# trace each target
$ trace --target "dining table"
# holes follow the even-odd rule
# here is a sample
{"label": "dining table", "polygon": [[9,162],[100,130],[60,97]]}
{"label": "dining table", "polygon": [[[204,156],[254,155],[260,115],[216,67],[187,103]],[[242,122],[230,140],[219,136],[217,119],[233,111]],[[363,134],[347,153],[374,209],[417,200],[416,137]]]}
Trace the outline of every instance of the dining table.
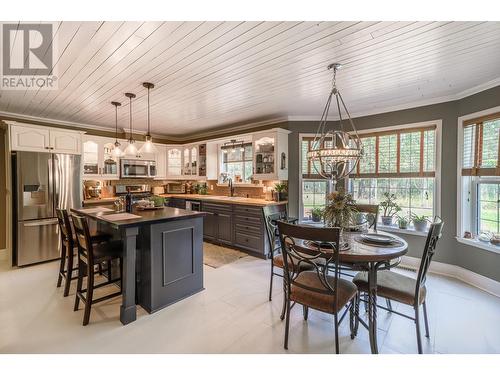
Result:
{"label": "dining table", "polygon": [[[343,270],[347,269],[357,271],[363,271],[368,273],[368,323],[365,323],[359,316],[359,312],[355,312],[358,316],[360,322],[368,329],[371,351],[374,355],[378,353],[377,336],[377,271],[387,270],[399,264],[401,257],[407,253],[408,249],[408,245],[406,241],[397,235],[378,230],[369,229],[361,231],[350,231],[344,230],[341,235],[342,239],[341,242],[345,244],[339,252],[339,262]],[[384,243],[366,240],[366,234],[377,234],[391,237],[392,241]],[[311,244],[310,241],[297,239],[296,246],[302,247],[306,250],[317,249],[317,244]],[[351,320],[351,329],[353,323]]]}

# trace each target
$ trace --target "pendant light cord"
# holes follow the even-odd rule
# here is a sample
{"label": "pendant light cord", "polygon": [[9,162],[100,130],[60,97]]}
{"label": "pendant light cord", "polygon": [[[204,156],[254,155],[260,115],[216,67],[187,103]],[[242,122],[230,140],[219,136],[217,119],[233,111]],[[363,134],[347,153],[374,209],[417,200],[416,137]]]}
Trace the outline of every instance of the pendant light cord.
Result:
{"label": "pendant light cord", "polygon": [[118,106],[116,104],[115,106],[115,143],[118,142],[117,137],[117,124],[118,126],[117,119],[117,110]]}
{"label": "pendant light cord", "polygon": [[129,117],[130,133],[129,142],[133,140],[132,137],[132,97],[129,97]]}
{"label": "pendant light cord", "polygon": [[147,135],[150,136],[150,89],[148,86],[147,90],[147,94],[148,108],[148,131]]}

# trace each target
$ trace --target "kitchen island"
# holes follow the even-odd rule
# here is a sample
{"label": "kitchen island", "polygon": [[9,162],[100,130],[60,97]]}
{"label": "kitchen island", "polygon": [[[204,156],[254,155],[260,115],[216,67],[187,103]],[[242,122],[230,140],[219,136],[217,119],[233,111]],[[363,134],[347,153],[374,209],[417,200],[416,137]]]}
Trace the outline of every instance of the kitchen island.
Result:
{"label": "kitchen island", "polygon": [[97,209],[72,209],[72,211],[96,221],[100,230],[112,234],[115,239],[120,239],[123,243],[123,261],[122,304],[120,308],[120,320],[124,325],[136,320],[136,300],[147,312],[152,313],[180,300],[203,290],[203,217],[206,213],[191,211],[177,208],[165,207],[160,209],[143,211],[133,210],[134,217],[126,219],[114,216],[116,212],[104,209],[96,213]]}

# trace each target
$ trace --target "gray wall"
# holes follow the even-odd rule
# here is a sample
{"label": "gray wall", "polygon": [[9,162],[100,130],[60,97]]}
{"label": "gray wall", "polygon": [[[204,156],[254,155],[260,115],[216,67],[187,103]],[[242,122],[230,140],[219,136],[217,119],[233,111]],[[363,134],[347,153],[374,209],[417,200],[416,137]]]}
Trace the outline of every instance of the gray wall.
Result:
{"label": "gray wall", "polygon": [[[457,265],[495,280],[500,281],[500,254],[469,246],[459,243],[455,238],[456,234],[457,154],[457,118],[463,115],[487,109],[500,105],[500,86],[457,101],[456,101],[356,118],[355,123],[359,130],[369,129],[435,120],[442,120],[441,196],[441,215],[445,223],[443,236],[439,243],[437,252],[434,259],[441,262]],[[297,217],[299,210],[299,133],[315,133],[317,126],[317,122],[289,122],[287,128],[292,132],[289,137],[289,210],[291,215]],[[409,243],[409,256],[420,257],[425,243],[425,237],[402,235]]]}

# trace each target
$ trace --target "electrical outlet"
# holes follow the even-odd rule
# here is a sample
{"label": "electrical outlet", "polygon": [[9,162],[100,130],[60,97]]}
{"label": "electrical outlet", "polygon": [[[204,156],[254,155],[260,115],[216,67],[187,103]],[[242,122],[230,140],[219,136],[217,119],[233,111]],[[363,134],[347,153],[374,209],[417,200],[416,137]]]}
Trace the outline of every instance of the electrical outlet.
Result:
{"label": "electrical outlet", "polygon": [[210,188],[213,192],[214,188],[213,183],[212,185],[211,183]]}

